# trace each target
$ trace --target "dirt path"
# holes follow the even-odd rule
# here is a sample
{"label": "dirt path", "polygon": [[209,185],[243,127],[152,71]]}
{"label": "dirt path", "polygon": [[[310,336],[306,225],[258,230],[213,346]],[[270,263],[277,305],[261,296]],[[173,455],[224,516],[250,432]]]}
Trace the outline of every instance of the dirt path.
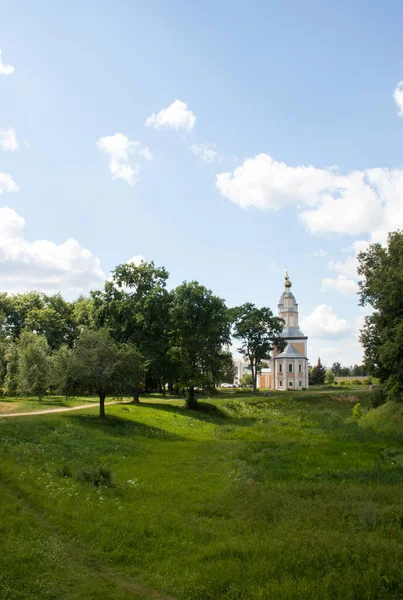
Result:
{"label": "dirt path", "polygon": [[[93,403],[76,406],[72,407],[68,407],[49,409],[38,411],[22,412],[16,413],[0,414],[0,419],[4,418],[26,416],[44,415],[45,414],[67,412],[85,409],[94,407],[99,408],[99,404],[94,402]],[[132,401],[112,401],[110,402],[105,402],[105,406],[120,404],[127,404]]]}

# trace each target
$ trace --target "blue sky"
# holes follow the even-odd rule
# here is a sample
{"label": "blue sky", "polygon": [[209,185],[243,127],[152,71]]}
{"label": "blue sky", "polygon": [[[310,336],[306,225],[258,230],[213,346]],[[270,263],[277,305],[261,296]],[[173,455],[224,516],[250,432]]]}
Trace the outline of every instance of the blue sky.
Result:
{"label": "blue sky", "polygon": [[361,362],[361,351],[355,336],[364,312],[357,307],[355,254],[372,240],[384,242],[387,231],[403,226],[403,118],[403,73],[402,2],[363,2],[190,2],[171,1],[62,2],[5,0],[0,5],[0,240],[0,288],[11,291],[60,289],[68,298],[99,286],[114,266],[139,255],[169,268],[172,285],[195,278],[235,305],[247,301],[276,308],[287,264],[299,304],[304,332],[310,336],[310,358],[320,356],[326,361]]}

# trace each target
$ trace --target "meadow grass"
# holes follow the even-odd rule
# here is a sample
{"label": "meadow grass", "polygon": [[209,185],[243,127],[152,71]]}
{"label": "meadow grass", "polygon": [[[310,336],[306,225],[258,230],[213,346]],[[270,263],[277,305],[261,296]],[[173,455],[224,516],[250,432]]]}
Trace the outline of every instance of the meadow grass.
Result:
{"label": "meadow grass", "polygon": [[352,418],[352,408],[358,399],[364,408],[371,403],[367,391],[333,390],[316,392],[278,393],[266,398],[259,394],[231,391],[201,403],[200,411],[185,410],[181,399],[144,398],[141,405],[118,405],[107,407],[107,421],[99,422],[97,410],[0,420],[0,540],[0,599],[96,599],[267,600],[309,599],[332,600],[378,600],[403,598],[403,446],[402,423],[397,419],[385,429],[369,412],[360,419]]}

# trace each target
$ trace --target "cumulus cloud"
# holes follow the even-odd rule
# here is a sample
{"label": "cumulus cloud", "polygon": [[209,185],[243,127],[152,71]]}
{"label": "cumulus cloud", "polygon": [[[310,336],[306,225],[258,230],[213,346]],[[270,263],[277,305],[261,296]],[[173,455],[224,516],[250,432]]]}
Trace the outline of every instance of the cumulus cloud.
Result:
{"label": "cumulus cloud", "polygon": [[198,145],[194,145],[190,146],[191,151],[202,160],[205,164],[211,164],[215,162],[218,158],[218,154],[216,150],[214,144],[202,144]]}
{"label": "cumulus cloud", "polygon": [[0,48],[0,75],[9,75],[13,73],[14,72],[14,68],[12,65],[3,63],[2,58],[2,51]]}
{"label": "cumulus cloud", "polygon": [[110,156],[109,168],[113,179],[119,178],[124,180],[130,185],[137,183],[141,166],[138,159],[152,160],[153,156],[149,149],[141,146],[140,142],[128,140],[128,137],[121,133],[116,134],[99,138],[97,142],[98,148]]}
{"label": "cumulus cloud", "polygon": [[357,294],[358,288],[357,281],[350,279],[344,275],[339,275],[335,278],[326,278],[322,279],[322,283],[321,290],[323,292],[332,291],[336,291],[346,296],[353,296]]}
{"label": "cumulus cloud", "polygon": [[196,118],[192,111],[188,108],[186,103],[177,99],[168,107],[157,113],[154,113],[146,119],[145,125],[153,127],[158,130],[165,127],[170,129],[191,131],[195,124]]}
{"label": "cumulus cloud", "polygon": [[138,266],[143,263],[145,263],[147,262],[143,255],[136,255],[126,261],[129,264],[133,264],[134,266]]}
{"label": "cumulus cloud", "polygon": [[4,192],[15,192],[19,189],[17,185],[11,175],[4,173],[0,173],[0,194]]}
{"label": "cumulus cloud", "polygon": [[331,307],[325,304],[322,304],[317,306],[311,314],[301,321],[301,327],[305,334],[316,338],[330,339],[328,338],[339,338],[351,335],[352,327],[347,320],[341,319],[336,315]]}
{"label": "cumulus cloud", "polygon": [[101,268],[99,259],[95,258],[89,250],[82,248],[76,240],[70,239],[59,245],[47,240],[38,240],[31,242],[24,238],[25,220],[12,209],[5,207],[0,209],[0,289],[11,292],[19,292],[34,289],[48,293],[60,291],[67,296],[76,296],[81,293],[86,293],[91,289],[100,287],[106,278]]}
{"label": "cumulus cloud", "polygon": [[322,249],[319,250],[312,253],[308,254],[308,256],[317,257],[326,257],[328,254],[328,252]]}
{"label": "cumulus cloud", "polygon": [[393,97],[395,101],[396,105],[398,109],[398,115],[403,118],[403,81],[400,81],[397,85],[394,91]]}
{"label": "cumulus cloud", "polygon": [[336,291],[348,296],[355,296],[358,291],[358,254],[362,251],[366,251],[371,243],[379,243],[385,247],[387,240],[387,231],[373,231],[370,236],[370,240],[356,240],[348,250],[355,253],[348,257],[343,261],[337,260],[333,260],[328,263],[328,268],[338,273],[337,278],[328,278],[322,279],[322,284],[321,291]]}
{"label": "cumulus cloud", "polygon": [[0,129],[0,149],[4,151],[8,151],[12,152],[18,150],[19,146],[16,136],[16,132],[12,127],[7,129]]}
{"label": "cumulus cloud", "polygon": [[295,206],[300,219],[311,233],[321,234],[328,233],[342,233],[354,235],[372,232],[380,229],[385,231],[403,227],[403,169],[376,168],[342,174],[334,167],[322,169],[311,166],[291,166],[275,160],[267,154],[260,154],[246,160],[232,172],[219,173],[216,177],[216,185],[222,195],[243,208],[255,207],[260,209],[275,211],[287,205]]}

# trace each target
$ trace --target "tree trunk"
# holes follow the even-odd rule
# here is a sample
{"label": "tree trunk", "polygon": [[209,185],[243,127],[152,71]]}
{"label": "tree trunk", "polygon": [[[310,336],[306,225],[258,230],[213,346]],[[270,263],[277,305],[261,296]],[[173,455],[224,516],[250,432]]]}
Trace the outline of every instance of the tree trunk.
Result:
{"label": "tree trunk", "polygon": [[257,391],[257,373],[256,364],[255,366],[252,359],[251,361],[251,369],[252,379],[253,393],[256,393]]}
{"label": "tree trunk", "polygon": [[175,394],[174,389],[174,385],[173,381],[169,381],[168,386],[169,393],[170,395],[174,395]]}
{"label": "tree trunk", "polygon": [[192,385],[188,387],[187,394],[186,405],[188,408],[195,409],[198,407],[198,403],[196,398],[195,395],[195,390],[193,385]]}
{"label": "tree trunk", "polygon": [[99,395],[100,405],[100,419],[103,420],[105,419],[105,400],[106,396],[101,394]]}
{"label": "tree trunk", "polygon": [[135,390],[133,394],[133,398],[132,402],[136,404],[138,404],[140,403],[139,394],[139,389]]}

